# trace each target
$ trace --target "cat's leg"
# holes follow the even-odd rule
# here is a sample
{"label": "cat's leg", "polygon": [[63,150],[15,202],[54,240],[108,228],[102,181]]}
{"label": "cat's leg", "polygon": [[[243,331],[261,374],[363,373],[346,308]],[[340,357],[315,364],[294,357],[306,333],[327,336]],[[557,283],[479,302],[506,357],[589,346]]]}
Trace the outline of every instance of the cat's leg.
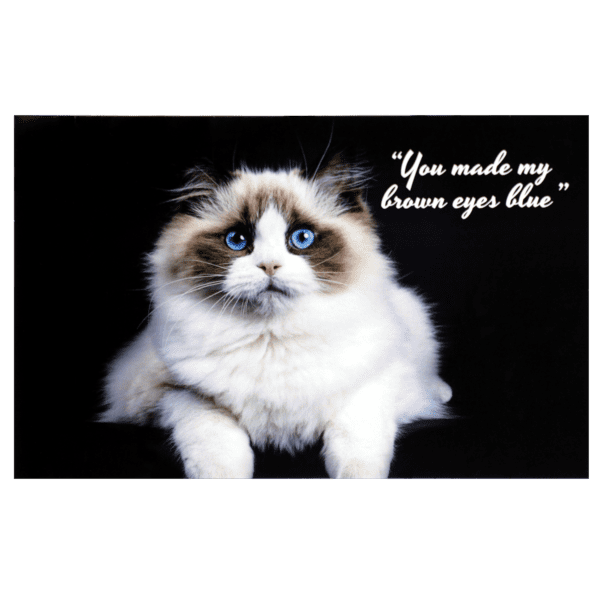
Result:
{"label": "cat's leg", "polygon": [[161,425],[172,430],[172,438],[183,461],[186,477],[191,478],[251,478],[253,474],[254,457],[248,435],[238,424],[233,416],[225,410],[217,407],[212,401],[202,398],[190,391],[182,389],[168,390],[161,400],[159,406]]}
{"label": "cat's leg", "polygon": [[387,381],[378,379],[363,386],[348,398],[343,407],[328,424],[324,433],[324,444],[323,453],[327,472],[331,478],[387,478],[393,456],[395,439],[398,427],[394,407],[394,393]]}

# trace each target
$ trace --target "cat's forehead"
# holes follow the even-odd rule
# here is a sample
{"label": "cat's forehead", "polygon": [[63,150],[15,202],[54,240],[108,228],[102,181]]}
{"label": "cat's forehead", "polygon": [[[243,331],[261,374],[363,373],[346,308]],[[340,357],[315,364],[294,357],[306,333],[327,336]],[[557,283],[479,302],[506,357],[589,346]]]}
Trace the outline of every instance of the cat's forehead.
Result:
{"label": "cat's forehead", "polygon": [[212,208],[222,214],[218,216],[234,216],[243,220],[257,222],[269,208],[274,208],[285,220],[306,220],[332,216],[317,187],[302,177],[298,171],[262,171],[258,172],[242,171],[236,173],[234,178],[226,185],[216,191],[216,202]]}

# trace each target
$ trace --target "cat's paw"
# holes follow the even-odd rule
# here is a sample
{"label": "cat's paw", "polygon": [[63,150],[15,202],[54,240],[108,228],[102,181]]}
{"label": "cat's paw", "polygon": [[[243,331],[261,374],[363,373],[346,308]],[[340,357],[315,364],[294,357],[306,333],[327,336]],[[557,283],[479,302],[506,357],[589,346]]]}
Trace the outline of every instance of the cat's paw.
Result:
{"label": "cat's paw", "polygon": [[438,379],[436,384],[436,388],[437,394],[441,402],[446,403],[452,398],[452,390],[450,386],[446,383],[440,379]]}
{"label": "cat's paw", "polygon": [[252,479],[252,470],[234,469],[221,465],[208,465],[189,460],[184,462],[184,466],[186,479]]}
{"label": "cat's paw", "polygon": [[249,446],[240,446],[236,448],[230,448],[225,452],[208,451],[204,445],[194,445],[184,448],[181,452],[186,478],[194,479],[213,478],[253,478],[254,456]]}
{"label": "cat's paw", "polygon": [[388,477],[389,473],[389,465],[384,465],[366,462],[359,460],[352,460],[346,462],[339,470],[335,477],[339,479],[344,479],[348,478],[353,479],[374,479],[372,478],[384,479]]}
{"label": "cat's paw", "polygon": [[387,478],[389,474],[391,459],[391,455],[386,457],[362,456],[360,457],[356,455],[343,457],[327,452],[324,454],[326,471],[331,479],[372,479],[376,478],[383,479]]}
{"label": "cat's paw", "polygon": [[220,464],[208,461],[202,458],[198,459],[194,458],[184,458],[184,469],[186,478],[193,479],[223,479],[252,478],[253,474],[253,465],[244,465]]}

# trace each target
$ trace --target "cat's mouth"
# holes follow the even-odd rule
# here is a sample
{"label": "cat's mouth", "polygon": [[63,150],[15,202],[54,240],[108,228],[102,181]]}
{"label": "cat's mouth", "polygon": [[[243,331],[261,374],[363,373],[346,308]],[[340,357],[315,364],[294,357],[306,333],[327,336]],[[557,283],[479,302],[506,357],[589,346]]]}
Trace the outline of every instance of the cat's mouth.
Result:
{"label": "cat's mouth", "polygon": [[263,290],[263,294],[265,292],[270,292],[283,295],[285,296],[289,296],[289,294],[287,291],[282,289],[277,286],[271,281],[267,287]]}
{"label": "cat's mouth", "polygon": [[294,297],[293,290],[285,289],[281,287],[276,283],[270,281],[254,298],[253,303],[257,312],[266,316],[277,314],[283,312],[289,308],[290,303]]}

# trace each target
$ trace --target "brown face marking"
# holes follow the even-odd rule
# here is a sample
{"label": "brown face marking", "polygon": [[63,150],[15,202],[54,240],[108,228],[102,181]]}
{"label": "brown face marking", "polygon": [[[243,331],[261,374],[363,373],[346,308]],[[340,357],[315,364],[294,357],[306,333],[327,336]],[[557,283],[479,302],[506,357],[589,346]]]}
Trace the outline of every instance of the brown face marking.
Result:
{"label": "brown face marking", "polygon": [[[325,289],[329,292],[343,291],[344,285],[349,278],[349,267],[350,253],[342,233],[334,227],[322,225],[317,221],[296,208],[291,208],[288,212],[288,221],[287,240],[289,253],[302,256],[309,262],[315,274],[321,281],[325,280],[331,284]],[[291,236],[296,230],[305,228],[311,230],[315,235],[315,241],[306,249],[298,249],[291,242]]]}
{"label": "brown face marking", "polygon": [[[173,269],[172,274],[174,278],[197,277],[197,282],[193,282],[204,292],[209,291],[213,293],[222,287],[223,280],[232,261],[241,256],[247,255],[252,252],[251,233],[245,229],[244,224],[230,224],[224,223],[222,227],[201,231],[195,234],[187,243],[183,257],[173,263]],[[249,241],[248,245],[243,250],[237,251],[230,248],[225,241],[226,234],[233,229],[242,232]]]}
{"label": "brown face marking", "polygon": [[305,256],[312,268],[317,278],[322,281],[327,280],[330,284],[327,288],[327,292],[343,291],[349,276],[349,252],[344,239],[340,233],[332,228],[323,228],[317,227],[313,229],[316,237],[312,245],[304,250],[299,250],[290,246],[290,252]]}

